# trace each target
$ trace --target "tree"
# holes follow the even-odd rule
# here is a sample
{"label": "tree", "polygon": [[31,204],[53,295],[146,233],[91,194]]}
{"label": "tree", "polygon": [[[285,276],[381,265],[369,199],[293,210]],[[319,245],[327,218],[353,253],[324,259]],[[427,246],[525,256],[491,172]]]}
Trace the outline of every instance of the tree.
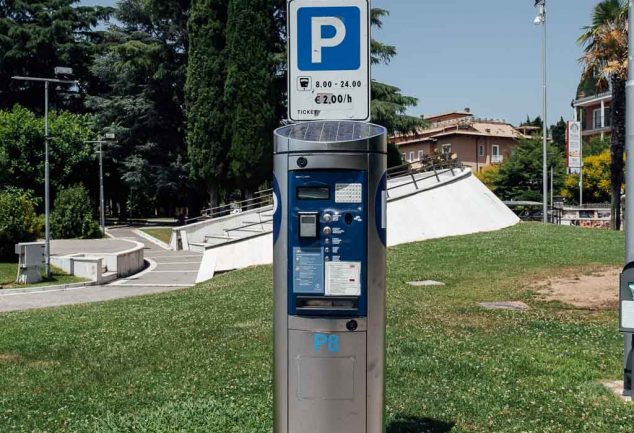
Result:
{"label": "tree", "polygon": [[56,239],[72,239],[76,238],[85,239],[91,239],[103,237],[100,228],[94,217],[88,193],[82,184],[64,188],[60,190],[54,203],[54,207],[51,213],[51,236]]}
{"label": "tree", "polygon": [[[11,111],[0,111],[0,188],[10,186],[34,191],[37,197],[43,198],[44,188],[44,120],[25,108],[16,105]],[[49,117],[50,135],[49,139],[51,184],[53,193],[61,186],[86,180],[92,183],[95,193],[98,179],[95,174],[96,160],[94,150],[85,141],[93,138],[94,121],[90,115],[78,115],[65,112],[52,112]]]}
{"label": "tree", "polygon": [[584,28],[584,32],[579,39],[579,43],[584,47],[584,54],[582,60],[584,77],[596,77],[599,87],[604,89],[611,88],[612,92],[611,122],[612,128],[610,152],[611,156],[610,168],[611,176],[611,225],[614,230],[619,230],[621,225],[621,191],[624,178],[623,161],[625,138],[625,86],[627,78],[628,50],[627,20],[628,14],[628,3],[624,0],[603,0],[594,7],[591,25]]}
{"label": "tree", "polygon": [[5,260],[15,261],[16,257],[14,247],[16,243],[35,241],[41,232],[42,222],[38,217],[36,211],[36,201],[30,193],[24,190],[18,188],[8,187],[10,188],[0,189],[0,259]]}
{"label": "tree", "polygon": [[[610,201],[610,153],[609,149],[605,149],[601,154],[588,156],[583,158],[583,198],[585,203],[601,203]],[[562,191],[562,196],[571,202],[578,203],[579,197],[579,175],[575,174],[569,174],[564,181],[564,187]]]}
{"label": "tree", "polygon": [[[501,199],[508,200],[520,200],[541,201],[543,197],[542,156],[542,143],[540,139],[523,140],[511,153],[510,157],[500,165],[497,173],[493,172],[491,178],[492,188]],[[562,188],[566,170],[563,154],[555,145],[549,145],[548,150],[548,159],[550,167],[554,168],[554,190],[556,191]]]}
{"label": "tree", "polygon": [[[110,26],[106,39],[106,46],[95,60],[91,71],[104,83],[100,90],[88,99],[89,107],[94,110],[100,131],[116,133],[116,141],[104,148],[104,167],[106,171],[106,195],[115,202],[125,215],[130,192],[130,184],[122,181],[128,174],[133,178],[136,173],[127,171],[138,166],[137,158],[143,158],[152,177],[160,176],[163,183],[183,183],[177,171],[172,170],[172,164],[176,161],[186,161],[184,102],[184,87],[186,76],[188,39],[186,24],[190,5],[189,0],[182,0],[166,2],[158,0],[121,0],[115,13],[116,24]],[[160,188],[153,184],[151,189],[145,192],[157,206],[170,210],[185,203],[189,195],[196,196],[195,191],[187,190],[192,194],[180,194],[171,188]]]}
{"label": "tree", "polygon": [[275,34],[272,3],[267,0],[229,0],[228,17],[226,32],[226,65],[227,73],[224,94],[224,103],[228,113],[227,129],[225,135],[230,143],[228,155],[231,173],[237,186],[248,193],[253,191],[265,181],[269,179],[272,171],[272,139],[273,129],[276,123],[274,108],[275,104],[274,83],[275,71],[273,57],[275,39],[271,36]]}
{"label": "tree", "polygon": [[228,148],[225,125],[226,115],[223,103],[226,74],[226,49],[225,28],[227,17],[227,0],[193,0],[188,24],[189,36],[189,58],[187,70],[186,95],[187,121],[187,137],[188,151],[193,178],[200,180],[206,185],[210,206],[215,207],[218,203],[220,194],[227,185],[227,176],[229,169],[227,162]]}
{"label": "tree", "polygon": [[[103,31],[94,30],[98,22],[108,17],[113,8],[93,6],[74,6],[79,0],[34,0],[30,1],[0,1],[0,109],[9,109],[18,103],[40,114],[43,110],[43,83],[21,82],[9,79],[15,75],[26,75],[44,77],[51,77],[56,66],[72,67],[75,75],[84,90],[89,91],[98,84],[90,70],[93,55],[98,51],[98,44],[102,41]],[[56,86],[51,87],[51,101],[62,101],[58,108],[82,108],[72,101],[56,96]]]}
{"label": "tree", "polygon": [[[426,123],[422,118],[418,117],[410,116],[406,114],[408,108],[417,106],[417,98],[402,95],[401,90],[397,87],[376,81],[372,81],[372,96],[371,100],[372,106],[372,121],[387,128],[388,132],[391,134],[395,132],[405,133],[414,131],[418,127],[424,126]],[[382,43],[375,39],[371,40],[371,62],[373,65],[382,64],[388,65],[392,59],[397,53],[396,47]],[[371,23],[373,27],[380,29],[383,24],[382,19],[390,14],[388,10],[377,8],[373,8],[371,12]]]}
{"label": "tree", "polygon": [[567,125],[562,116],[559,121],[555,124],[550,127],[550,134],[552,138],[553,143],[563,151],[567,150],[566,149],[567,143],[566,137],[567,133]]}

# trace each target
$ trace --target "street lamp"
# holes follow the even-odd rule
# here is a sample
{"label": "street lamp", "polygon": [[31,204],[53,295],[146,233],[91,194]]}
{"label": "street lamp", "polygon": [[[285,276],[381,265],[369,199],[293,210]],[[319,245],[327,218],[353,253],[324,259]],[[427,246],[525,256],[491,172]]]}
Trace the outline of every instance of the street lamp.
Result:
{"label": "street lamp", "polygon": [[548,188],[547,145],[548,136],[547,115],[547,70],[546,47],[546,8],[545,6],[546,0],[535,0],[535,6],[538,10],[538,14],[534,21],[534,25],[542,26],[543,30],[542,45],[542,59],[543,81],[543,222],[548,224]]}
{"label": "street lamp", "polygon": [[103,156],[102,145],[109,143],[116,137],[113,133],[106,133],[106,140],[99,139],[99,140],[86,141],[86,143],[97,144],[99,147],[97,152],[99,156],[99,171],[100,193],[100,222],[102,234],[105,236],[106,232],[105,225],[104,185],[103,178]]}
{"label": "street lamp", "polygon": [[[20,81],[43,82],[45,90],[45,123],[44,127],[45,131],[45,256],[46,258],[45,271],[47,279],[51,277],[50,260],[50,176],[49,153],[49,132],[48,119],[49,83],[62,84],[71,84],[78,85],[79,83],[75,80],[33,77],[13,76],[12,79]],[[60,67],[56,67],[54,71],[56,75],[61,75],[65,77],[72,75],[73,72],[71,68]]]}

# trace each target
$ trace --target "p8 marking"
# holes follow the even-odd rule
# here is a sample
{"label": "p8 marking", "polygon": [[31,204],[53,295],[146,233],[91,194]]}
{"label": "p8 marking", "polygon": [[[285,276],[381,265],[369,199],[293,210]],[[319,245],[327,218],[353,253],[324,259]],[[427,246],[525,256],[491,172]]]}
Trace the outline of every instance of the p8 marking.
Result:
{"label": "p8 marking", "polygon": [[339,353],[340,347],[340,341],[339,336],[331,334],[316,333],[314,336],[314,350],[317,354],[326,348],[330,353]]}

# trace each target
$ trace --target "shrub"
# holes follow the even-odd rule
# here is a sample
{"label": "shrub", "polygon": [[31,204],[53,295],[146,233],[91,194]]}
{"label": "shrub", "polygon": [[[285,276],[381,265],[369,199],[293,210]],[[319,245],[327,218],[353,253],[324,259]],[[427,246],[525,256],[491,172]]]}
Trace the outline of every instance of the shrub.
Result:
{"label": "shrub", "polygon": [[16,258],[14,246],[18,243],[35,241],[41,233],[41,220],[37,215],[35,202],[31,194],[23,190],[15,188],[8,188],[0,192],[0,259],[14,261]]}
{"label": "shrub", "polygon": [[93,216],[92,210],[88,193],[83,185],[68,187],[60,190],[55,201],[55,205],[51,215],[51,234],[54,239],[71,239],[75,238],[84,239],[102,238],[102,234],[99,225]]}

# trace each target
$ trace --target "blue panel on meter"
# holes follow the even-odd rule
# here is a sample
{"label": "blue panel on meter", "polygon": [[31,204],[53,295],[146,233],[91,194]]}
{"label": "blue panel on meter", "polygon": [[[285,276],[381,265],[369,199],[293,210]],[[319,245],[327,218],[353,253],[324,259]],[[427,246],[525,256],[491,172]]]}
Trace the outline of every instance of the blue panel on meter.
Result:
{"label": "blue panel on meter", "polygon": [[293,171],[289,173],[289,204],[287,209],[289,232],[288,242],[289,278],[288,284],[289,314],[303,316],[329,316],[352,317],[366,316],[367,308],[367,250],[368,198],[367,175],[366,171],[345,170],[337,171],[315,170],[311,171]]}

